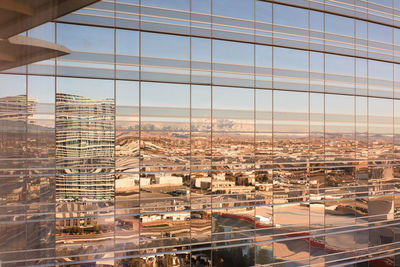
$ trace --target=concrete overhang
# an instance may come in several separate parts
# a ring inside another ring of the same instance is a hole
[[[9,69],[48,59],[65,55],[71,53],[71,51],[60,45],[24,36],[18,35],[23,32],[67,14],[99,1],[100,0],[0,0],[0,71]]]
[[[99,1],[100,0],[0,0],[0,38],[5,39],[23,32],[67,14]]]
[[[0,71],[1,71],[13,68],[48,59],[65,55],[72,52],[66,47],[49,42],[33,38],[18,35],[7,39],[0,39]]]

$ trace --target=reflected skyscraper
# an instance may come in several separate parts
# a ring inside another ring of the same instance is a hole
[[[114,99],[91,99],[81,96],[62,93],[56,93],[56,166],[57,170],[56,183],[56,197],[58,201],[63,200],[110,200],[114,198],[114,166],[115,162],[114,151]]]

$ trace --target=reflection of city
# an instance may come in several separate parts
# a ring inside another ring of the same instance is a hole
[[[20,248],[30,247],[34,249],[42,249],[42,253],[32,252],[32,257],[54,257],[54,248],[48,245],[54,242],[54,223],[51,219],[53,215],[47,215],[50,220],[44,218],[43,213],[54,214],[54,189],[51,174],[45,173],[51,164],[48,159],[53,157],[54,128],[51,124],[36,119],[38,100],[23,94],[13,95],[0,98],[0,133],[1,137],[0,146],[1,169],[0,174],[1,183],[0,198],[0,213],[3,222],[7,220],[13,222],[0,227],[0,253],[2,262],[13,262],[16,258],[23,259],[26,252]],[[30,260],[32,265],[43,261]],[[26,216],[30,221],[29,225],[24,223]],[[43,201],[42,205],[36,204]],[[10,90],[11,86],[7,85]],[[11,253],[8,251],[16,251]]]
[[[398,169],[386,158],[390,151],[390,139],[375,137],[373,143],[363,144],[344,134],[327,135],[313,139],[302,134],[250,134],[248,124],[229,119],[217,124],[211,145],[208,126],[190,135],[181,123],[169,123],[171,131],[165,130],[163,122],[146,123],[143,130],[116,131],[114,153],[114,101],[110,99],[93,100],[81,96],[58,93],[56,99],[56,159],[57,163],[56,196],[56,254],[60,262],[70,261],[72,254],[98,253],[100,259],[108,256],[114,245],[119,249],[151,256],[121,260],[120,264],[131,264],[137,261],[148,264],[166,261],[178,265],[184,265],[191,261],[203,266],[216,262],[240,262],[244,266],[251,265],[254,258],[271,263],[289,261],[304,264],[310,257],[314,263],[345,262],[342,258],[366,254],[373,245],[377,253],[388,248],[398,235],[397,229],[389,224],[398,217],[400,201],[397,197]],[[2,123],[9,129],[21,129],[18,135],[24,135],[27,128],[49,132],[43,123],[25,124],[35,113],[36,99],[29,99],[29,112],[24,109],[26,96],[5,97],[2,106],[9,105],[8,116],[2,111]],[[206,250],[190,254],[173,252],[191,247],[228,246],[242,244],[242,246],[215,250],[212,256]],[[377,166],[354,165],[355,154],[370,158]],[[22,201],[19,186],[6,197],[9,203]],[[2,145],[17,144],[18,134],[13,133],[3,140]],[[29,186],[32,195],[43,186],[43,182],[40,187]],[[258,242],[257,250],[244,244]],[[234,124],[238,131],[230,132]],[[232,252],[239,257],[231,259]]]
[[[312,139],[304,135],[277,135],[273,143],[271,134],[262,135],[263,141],[255,144],[250,134],[229,133],[225,127],[213,135],[214,146],[211,154],[208,132],[192,132],[192,136],[185,132],[181,124],[168,123],[174,131],[161,130],[163,122],[146,123],[146,129],[140,133],[141,141],[139,145],[139,134],[129,138],[125,136],[117,146],[121,159],[129,155],[140,156],[140,175],[121,175],[117,182],[120,199],[130,199],[132,205],[126,204],[125,209],[134,206],[142,212],[131,221],[120,219],[120,223],[126,231],[135,234],[140,230],[139,244],[142,253],[158,253],[162,251],[186,250],[189,246],[234,245],[243,244],[239,249],[230,248],[213,251],[213,262],[232,262],[231,253],[242,255],[234,261],[250,266],[255,255],[267,263],[290,261],[308,265],[310,257],[315,264],[323,264],[326,260],[324,255],[331,254],[328,261],[344,263],[346,258],[368,253],[369,247],[376,246],[377,252],[387,248],[386,244],[393,242],[397,229],[384,225],[394,219],[396,213],[394,209],[393,185],[398,183],[396,170],[384,156],[390,153],[390,140],[385,138],[375,139],[373,146],[360,147],[357,154],[376,155],[382,167],[365,167],[361,164],[354,165],[356,141],[346,134],[323,135],[319,138]],[[205,265],[212,258],[206,253],[192,253],[191,261],[195,263],[199,257]],[[176,264],[189,264],[188,255],[184,253],[171,256]],[[148,263],[162,261],[156,255],[141,260]],[[255,241],[259,242],[258,251],[245,245]],[[378,260],[376,264],[387,264],[386,260]],[[233,120],[226,125],[241,125]],[[188,173],[189,168],[200,171]],[[140,190],[140,199],[135,193]],[[338,167],[339,161],[344,166]]]

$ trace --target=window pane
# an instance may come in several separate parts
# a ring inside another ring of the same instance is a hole
[[[369,153],[369,160],[382,160],[384,159],[389,160],[393,159],[393,144],[392,146],[393,138],[393,100],[389,99],[369,98],[368,105],[368,131]]]
[[[254,40],[254,2],[256,1],[250,0],[212,0],[213,8],[213,36],[221,38],[228,39],[248,41]]]
[[[180,36],[142,32],[141,37],[142,75],[141,79],[146,80],[167,81],[184,82],[188,82],[190,77],[189,67],[190,53],[190,39],[186,37]]]
[[[306,10],[282,5],[274,5],[274,24],[284,25],[286,26],[297,27],[307,29],[308,27],[308,13]]]
[[[355,148],[354,141],[354,133],[355,129],[354,118],[354,96],[330,95],[326,94],[325,98],[325,152],[327,161],[340,161],[345,162],[354,159]],[[344,147],[347,149],[340,149]]]
[[[2,127],[0,127],[0,131],[3,137],[2,142],[2,148],[0,151],[0,158],[21,158],[21,160],[15,160],[12,164],[14,168],[19,169],[25,167],[24,163],[26,143],[26,116],[27,104],[33,105],[35,101],[27,99],[26,76],[22,75],[18,75],[0,74],[0,97],[2,120],[1,118]]]
[[[74,51],[70,54],[59,58],[57,62],[57,74],[62,75],[84,77],[114,78],[114,55],[114,30],[107,28],[93,27],[65,24],[57,24],[57,42],[62,45]]]
[[[286,6],[280,5],[275,5],[273,10],[274,14],[273,19],[274,44],[282,45],[292,47],[308,48],[309,35],[308,32],[309,25],[308,10]]]
[[[122,30],[118,29],[116,32],[116,77],[122,79],[139,79],[139,32],[137,31]]]
[[[256,42],[267,44],[271,44],[272,42],[272,3],[270,3],[262,1],[256,1],[256,16],[255,20],[256,20],[255,24],[256,30]]]
[[[216,84],[228,85],[243,86],[253,86],[254,82],[254,45],[241,43],[213,40],[213,83]]]
[[[267,88],[272,88],[272,47],[268,46],[255,45],[256,51],[255,50],[256,55],[255,61],[256,68],[256,87]]]
[[[307,159],[308,155],[309,119],[308,120],[309,106],[309,98],[308,93],[296,92],[275,91],[273,101],[274,117],[274,148],[286,148],[285,150],[279,149],[274,150],[274,162],[278,163],[287,164],[301,163],[304,164]]]
[[[191,44],[191,64],[192,69],[191,71],[192,77],[191,75],[192,82],[196,83],[200,83],[211,84],[211,40],[203,38],[196,38],[192,37]]]
[[[254,1],[250,0],[213,0],[213,14],[221,16],[232,17],[232,18],[253,19],[254,17]]]
[[[322,53],[310,52],[310,91],[323,92],[324,90],[324,54]]]
[[[162,34],[158,34],[143,32],[142,35],[142,56],[147,57],[155,57],[177,59],[189,59],[189,39],[185,37],[172,35]]]
[[[233,169],[240,168],[238,169],[251,168],[254,163],[254,89],[231,88],[225,87],[213,87],[213,159],[213,166],[226,166]]]
[[[308,90],[309,86],[308,72],[309,68],[308,64],[309,60],[308,61],[309,53],[306,51],[274,47],[273,53],[274,67],[274,81],[273,79],[274,88],[284,89],[301,90]]]
[[[110,53],[114,53],[114,37],[113,30],[111,29],[96,27],[81,26],[77,25],[63,24],[57,24],[57,41],[58,43],[67,47],[72,50],[76,51],[89,52]]]
[[[369,60],[368,63],[368,83],[369,95],[374,96],[393,97],[393,64],[384,62]]]
[[[184,170],[189,167],[190,153],[190,137],[189,133],[190,121],[190,86],[183,84],[160,83],[142,82],[141,85],[141,139],[142,137],[141,150],[143,153],[141,165],[143,170],[153,171],[174,170]],[[170,147],[175,147],[174,153],[170,149]],[[152,176],[145,175],[150,179]],[[160,176],[165,175],[160,172]],[[153,159],[158,158],[158,160]]]
[[[190,4],[190,2],[186,0],[171,0],[167,1],[161,0],[140,0],[142,1],[141,4],[146,6],[150,6],[164,8],[172,9],[185,10],[189,10]]]
[[[354,20],[349,18],[347,18],[340,16],[328,14],[325,14],[325,30],[330,33],[341,35],[354,36]]]
[[[369,38],[368,44],[369,48],[368,52],[370,57],[386,60],[393,60],[393,28],[386,26],[376,24],[372,23],[368,23],[368,40]]]
[[[330,92],[348,94],[354,94],[354,80],[355,62],[354,58],[348,57],[325,54],[325,80],[326,78],[325,88],[326,92]]]
[[[325,42],[325,50],[332,52],[337,53],[354,54],[354,33],[355,29],[354,24],[354,20],[352,19],[334,15],[325,14],[325,33],[326,31],[325,37],[326,41]]]

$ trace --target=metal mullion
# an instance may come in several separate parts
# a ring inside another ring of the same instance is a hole
[[[210,55],[211,53],[210,64],[210,72],[211,78],[210,76],[211,84],[210,82],[211,98],[211,106],[210,104],[211,112],[211,116],[210,120],[211,126],[210,132],[211,130],[210,142],[211,140],[210,155],[210,168],[213,169],[213,143],[214,145],[213,138],[213,104],[213,97],[214,93],[213,78],[214,75],[213,70],[213,29],[214,28],[213,21],[214,23],[213,14],[213,0],[211,0],[210,3],[211,7],[210,8],[211,29],[210,30],[211,34],[210,35],[211,48]],[[211,191],[210,208],[211,212],[210,229],[210,240],[211,246],[210,253],[211,263],[213,266],[213,245],[212,240],[213,242],[213,235],[212,237],[213,232],[212,228],[213,212],[213,196],[212,192],[213,186],[213,174],[211,171],[211,182],[210,187]]]
[[[117,202],[115,194],[116,194],[116,166],[116,155],[115,142],[116,134],[117,116],[116,112],[117,108],[116,102],[117,96],[117,91],[116,86],[117,88],[116,73],[116,44],[117,46],[116,39],[116,5],[115,0],[113,5],[114,9],[113,15],[114,29],[114,57],[113,55],[114,61],[114,148],[113,146],[114,152],[114,202],[113,200],[114,207],[113,211],[114,221],[115,223],[116,211],[116,202]],[[115,258],[116,238],[116,225],[114,222],[114,239],[113,237],[114,245],[114,249],[113,253]]]
[[[139,145],[138,150],[138,157],[139,157],[138,161],[139,173],[138,172],[139,178],[139,184],[138,188],[139,192],[138,201],[139,207],[138,205],[139,220],[140,222],[141,212],[141,172],[142,158],[141,151],[142,129],[142,123],[141,125],[142,117],[141,92],[142,84],[142,76],[141,78],[142,72],[142,53],[141,49],[142,43],[141,39],[142,35],[141,14],[141,6],[142,8],[141,1],[143,0],[138,0],[139,2],[139,25],[138,29],[139,37],[138,44],[139,56],[138,60],[139,60],[138,86],[139,86],[138,98],[139,106],[139,131],[138,135],[139,140],[138,145]],[[141,236],[141,225],[139,222],[138,233],[138,256],[142,255],[141,248],[140,238]]]
[[[254,130],[253,140],[254,144],[253,145],[253,166],[254,170],[256,169],[257,147],[256,139],[257,125],[256,121],[257,119],[257,111],[256,92],[257,94],[256,85],[256,52],[256,44],[253,44],[253,88],[254,86],[253,93],[253,106],[254,104],[253,113],[254,111],[253,117],[254,122],[253,132]],[[256,39],[256,0],[254,0],[253,3],[254,12],[253,13],[253,28],[254,42]],[[254,220],[254,223],[253,240],[256,240],[256,220]],[[257,214],[257,212],[255,202],[253,202],[254,214],[254,218],[256,218]],[[256,264],[256,255],[257,255],[256,251],[256,247],[254,247],[255,252],[254,255],[254,264]]]
[[[189,239],[190,237],[189,244],[191,250],[192,248],[192,222],[191,218],[192,204],[192,158],[192,123],[192,36],[191,38],[192,32],[192,2],[193,1],[189,0],[190,10],[189,14],[190,18],[189,27],[190,34],[189,35],[189,54],[190,52],[189,69],[190,73],[189,74],[189,79],[190,83],[189,88],[190,92],[189,93],[189,114],[190,118],[189,123],[189,164],[189,174],[190,180],[189,187],[190,185],[189,198],[189,202],[190,208],[189,215],[190,213],[189,228]],[[192,265],[192,257],[190,256],[190,261],[189,266],[191,267]],[[189,254],[191,255],[192,253]]]

